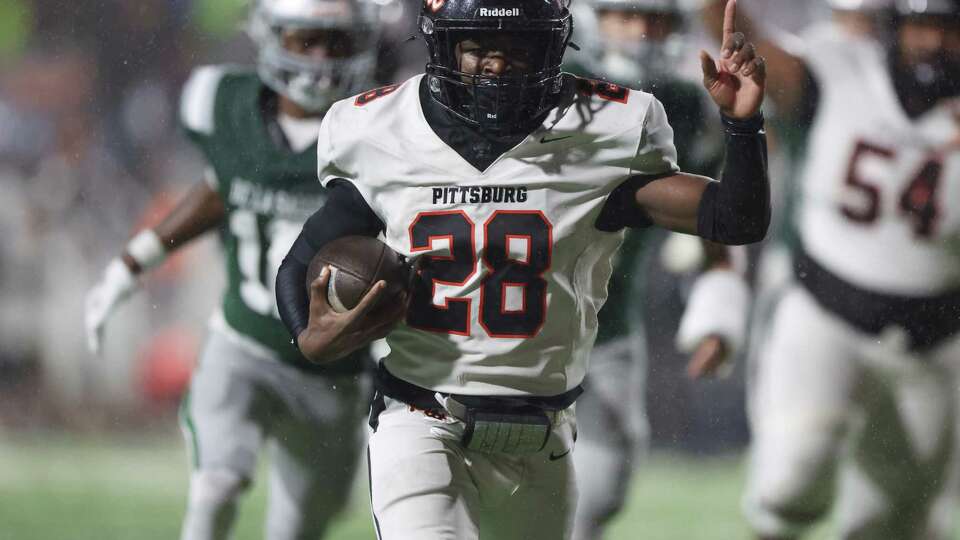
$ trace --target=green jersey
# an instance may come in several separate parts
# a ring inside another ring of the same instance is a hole
[[[288,146],[276,121],[276,97],[252,71],[234,67],[213,66],[196,69],[185,86],[181,103],[181,122],[189,138],[200,149],[208,164],[207,179],[221,197],[227,212],[220,234],[225,254],[227,284],[221,307],[226,325],[253,346],[282,361],[312,370],[329,371],[309,364],[296,347],[279,317],[275,297],[275,279],[279,266],[298,235],[305,220],[325,203],[325,190],[317,179],[317,162],[315,145],[296,153]],[[346,359],[341,367],[359,363]]]
[[[708,126],[710,117],[706,104],[704,91],[694,83],[676,79],[640,89],[651,93],[660,100],[664,107],[669,122],[674,131],[674,141],[678,154],[678,164],[683,171],[711,176],[716,172],[722,158],[719,134]],[[628,334],[632,326],[642,321],[642,298],[646,277],[643,269],[647,246],[651,244],[651,230],[630,229],[627,234],[615,261],[613,271],[608,286],[608,298],[598,315],[599,327],[595,344],[601,344]],[[579,74],[582,70],[571,65],[569,70]]]

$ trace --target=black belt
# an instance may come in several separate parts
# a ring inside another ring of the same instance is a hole
[[[440,393],[445,397],[451,397],[469,407],[508,412],[533,406],[548,411],[557,411],[565,409],[572,405],[583,392],[583,388],[579,385],[569,391],[553,396],[480,396]],[[423,410],[438,411],[443,410],[435,397],[436,392],[418,386],[398,378],[391,374],[381,361],[375,374],[375,388],[383,395]]]
[[[795,255],[794,269],[798,280],[814,297],[820,305],[861,331],[873,335],[879,334],[887,326],[898,326],[904,328],[910,338],[910,348],[914,350],[928,349],[960,331],[960,288],[933,296],[918,297],[883,294],[858,287],[837,276],[819,264],[803,250],[799,249]]]

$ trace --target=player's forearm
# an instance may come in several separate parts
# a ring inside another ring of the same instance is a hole
[[[721,182],[712,182],[706,186],[700,199],[697,215],[697,234],[705,239],[727,245],[739,245],[757,242],[763,239],[769,226],[771,217],[769,181],[767,173],[767,152],[765,136],[762,129],[763,117],[759,115],[753,119],[736,121],[725,118],[726,136],[726,155]]]
[[[330,205],[332,197],[324,207],[313,214],[307,221],[288,253],[283,260],[278,270],[275,287],[278,311],[281,319],[295,341],[308,326],[310,313],[306,279],[310,261],[319,250],[329,242],[347,234],[342,232],[335,219],[332,219]]]
[[[192,189],[173,211],[156,228],[142,230],[128,242],[119,260],[115,258],[108,265],[100,282],[91,289],[86,298],[85,317],[88,345],[92,352],[99,353],[105,326],[110,316],[118,306],[136,290],[138,284],[137,275],[161,264],[168,254],[184,243],[221,223],[225,214],[225,208],[217,193],[204,182]]]
[[[154,228],[142,232],[135,236],[127,246],[122,256],[123,261],[133,273],[137,274],[159,264],[169,254],[183,245],[220,225],[223,221],[227,211],[219,194],[205,183],[201,182],[191,189],[181,201],[161,223]]]
[[[295,340],[309,324],[309,299],[306,293],[306,279],[308,264],[301,262],[298,255],[293,252],[298,250],[297,244],[301,244],[299,249],[303,249],[304,242],[299,237],[292,251],[284,259],[278,271],[275,288],[278,311],[282,321]]]
[[[708,178],[686,173],[678,173],[651,181],[635,191],[634,196],[637,209],[658,226],[677,232],[696,235],[713,242],[728,245],[738,245],[756,242],[764,238],[770,219],[769,183],[767,178],[765,137],[760,129],[762,118],[759,114],[755,119],[740,121],[724,119],[727,130],[725,148],[726,154],[721,183]]]

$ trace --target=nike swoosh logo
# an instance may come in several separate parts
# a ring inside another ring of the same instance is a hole
[[[540,139],[540,143],[544,144],[558,141],[571,138],[574,137],[571,135],[569,136],[562,136],[549,139],[545,136]]]
[[[550,453],[549,458],[550,461],[555,461],[561,459],[570,453],[571,449],[570,451],[569,449],[564,452],[558,455],[557,455],[552,452]]]

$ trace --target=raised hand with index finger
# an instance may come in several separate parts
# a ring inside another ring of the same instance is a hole
[[[756,50],[753,44],[747,41],[743,33],[736,31],[735,23],[736,13],[736,0],[728,0],[725,8],[720,59],[716,61],[710,54],[702,50],[700,55],[704,86],[723,114],[731,118],[742,119],[750,118],[758,113],[764,98],[766,72],[763,58],[756,55]]]

